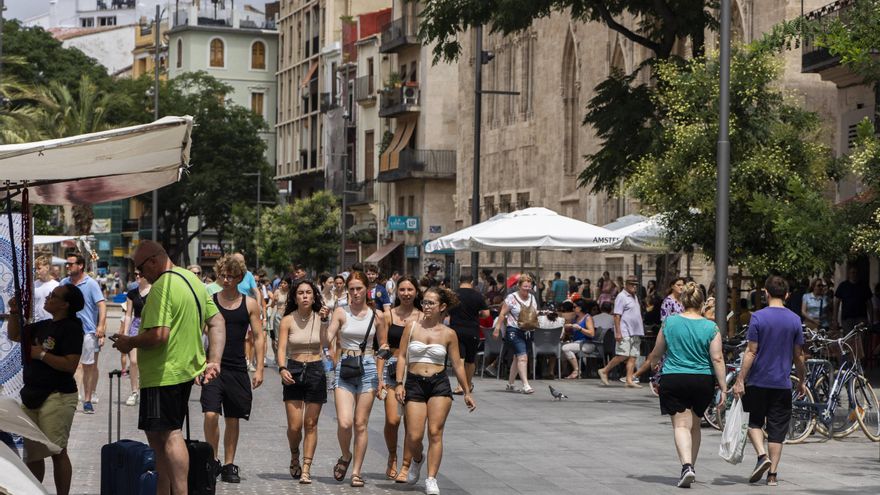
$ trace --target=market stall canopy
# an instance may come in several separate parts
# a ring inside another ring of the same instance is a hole
[[[0,191],[29,187],[29,203],[58,205],[93,204],[128,198],[159,188],[177,181],[189,163],[190,141],[193,122],[190,116],[177,117],[169,116],[151,123],[70,137],[37,142],[6,145],[0,145],[0,178],[11,183],[0,185]]]
[[[614,230],[612,234],[619,239],[608,250],[632,252],[637,253],[669,253],[670,249],[665,238],[665,230],[662,224],[662,213]],[[611,225],[627,217],[623,217]]]
[[[533,207],[509,213],[502,213],[485,221],[427,243],[425,249],[428,253],[444,249],[480,251],[512,251],[538,249],[553,250],[598,249],[612,245],[618,240],[613,232],[601,227],[560,215],[553,211],[542,207]]]
[[[70,240],[75,240],[79,237],[74,236],[52,235],[35,235],[33,238],[33,245],[44,245],[55,244]]]

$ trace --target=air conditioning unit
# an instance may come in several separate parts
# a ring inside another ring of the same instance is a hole
[[[402,89],[402,100],[403,104],[408,105],[419,105],[419,87],[405,86]]]

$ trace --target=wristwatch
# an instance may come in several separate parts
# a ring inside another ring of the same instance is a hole
[[[44,350],[42,351],[41,351],[38,357],[38,359],[42,361],[44,358],[46,354],[46,351]]]

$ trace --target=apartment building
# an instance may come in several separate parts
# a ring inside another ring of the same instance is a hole
[[[290,198],[306,197],[328,186],[328,177],[343,168],[344,152],[331,152],[329,146],[325,146],[327,120],[336,120],[326,115],[328,111],[339,108],[341,89],[337,75],[342,61],[342,23],[362,13],[373,12],[389,6],[390,0],[361,0],[354,2],[343,0],[281,0],[278,19],[279,43],[277,82],[279,92],[276,130],[278,136],[276,178],[284,184]]]
[[[137,26],[134,31],[135,38],[132,53],[131,78],[136,79],[144,75],[154,75],[157,45],[156,40],[156,23],[155,16]],[[168,64],[167,66],[168,45],[163,40],[167,39],[167,32],[170,24],[164,19],[159,22],[159,57],[160,79],[165,80],[167,76]]]

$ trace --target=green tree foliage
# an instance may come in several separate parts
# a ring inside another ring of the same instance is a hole
[[[102,89],[109,89],[113,83],[105,68],[96,61],[75,48],[64,48],[61,42],[54,39],[51,34],[40,27],[26,27],[16,20],[7,20],[4,25],[3,34],[3,57],[18,57],[27,61],[27,63],[4,66],[4,72],[24,84],[39,86],[55,82],[75,92],[83,76],[87,76]]]
[[[101,91],[88,75],[83,75],[76,86],[76,90],[72,91],[67,87],[56,81],[51,82],[40,90],[40,124],[43,134],[50,139],[74,136],[82,134],[98,132],[111,128],[106,119],[106,110],[113,95]]]
[[[4,76],[0,80],[0,144],[11,144],[39,140],[42,136],[38,123],[39,113],[37,108],[31,103],[38,97],[29,86],[22,84],[10,76]]]
[[[284,272],[292,262],[302,263],[308,268],[318,271],[328,270],[337,257],[339,244],[340,209],[334,196],[326,191],[321,191],[308,198],[298,199],[292,204],[277,206],[263,212],[259,234],[259,250],[261,262],[279,272]]]
[[[272,178],[273,173],[264,156],[266,145],[260,134],[266,125],[262,117],[243,107],[226,103],[225,98],[233,89],[204,72],[182,74],[164,84],[160,92],[160,109],[164,115],[190,115],[194,117],[190,155],[191,167],[179,182],[166,186],[159,191],[160,240],[169,250],[173,258],[189,263],[187,250],[182,248],[207,229],[221,229],[230,224],[234,205],[241,203],[256,204],[256,177],[244,175],[250,173],[262,173],[262,201],[273,201],[278,194]],[[199,217],[200,223],[196,229],[190,231],[187,225],[190,217]],[[133,102],[143,97],[143,93],[129,95]],[[136,83],[129,87],[134,91],[141,90]],[[149,194],[144,199],[149,202]]]
[[[756,274],[779,273],[795,276],[804,276],[825,270],[843,257],[848,241],[847,229],[841,226],[841,213],[835,210],[824,194],[832,179],[834,164],[830,149],[819,139],[820,122],[816,114],[802,109],[787,97],[777,84],[781,69],[780,63],[769,51],[744,49],[733,50],[731,66],[731,153],[730,260]],[[673,249],[687,249],[696,244],[710,257],[714,256],[715,229],[716,143],[718,132],[718,94],[719,62],[716,56],[696,58],[683,64],[668,62],[658,64],[658,90],[654,97],[662,129],[657,149],[641,159],[628,185],[637,198],[648,208],[666,213],[665,222]]]
[[[816,23],[818,32],[815,36],[814,44],[828,49],[829,53],[840,58],[840,63],[864,78],[867,83],[875,83],[880,80],[880,61],[877,57],[877,47],[880,47],[880,0],[854,0],[851,4],[842,9],[837,16],[829,16],[827,20]]]

